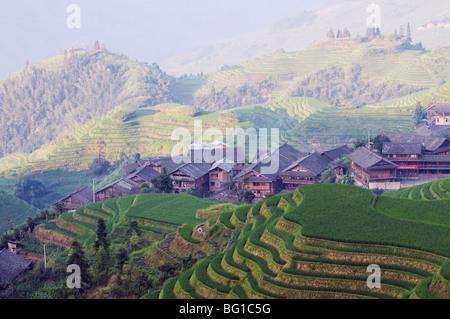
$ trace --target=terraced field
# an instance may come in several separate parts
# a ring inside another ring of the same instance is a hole
[[[95,242],[98,219],[104,218],[113,243],[125,243],[125,233],[131,221],[137,221],[144,233],[144,237],[150,242],[162,240],[163,234],[175,232],[183,223],[197,223],[203,220],[195,217],[197,210],[210,206],[214,202],[183,194],[142,194],[138,195],[111,199],[105,202],[92,203],[73,212],[61,214],[56,221],[50,221],[37,226],[43,229],[71,239],[75,239],[87,246]]]
[[[39,170],[61,169],[78,170],[87,169],[92,162],[99,154],[99,142],[103,143],[100,150],[105,153],[107,159],[113,162],[119,159],[122,153],[131,156],[136,153],[140,153],[144,155],[170,155],[172,148],[178,141],[172,141],[171,136],[173,131],[178,128],[185,128],[192,132],[194,128],[194,120],[201,120],[205,129],[212,126],[222,129],[239,126],[232,120],[222,117],[220,113],[203,112],[193,116],[189,111],[194,107],[175,104],[165,104],[153,107],[141,107],[123,122],[114,120],[111,113],[101,118],[97,118],[78,128],[71,134],[31,154],[13,154],[0,160],[0,171],[5,171],[9,169],[29,168],[34,171]]]
[[[367,107],[348,109],[332,108],[330,107],[321,109],[312,114],[292,130],[286,133],[283,140],[293,146],[306,151],[311,151],[319,147],[322,149],[328,149],[340,146],[344,144],[350,145],[354,142],[356,138],[367,138],[369,130],[374,135],[378,133],[381,129],[388,129],[404,131],[412,131],[413,127],[411,119],[414,110],[410,107]]]
[[[442,179],[420,185],[415,186],[401,189],[396,191],[387,192],[382,195],[385,196],[395,198],[402,198],[416,200],[437,200],[450,199],[450,179]]]
[[[218,92],[228,87],[238,87],[248,83],[257,83],[270,78],[276,81],[277,87],[272,93],[272,101],[288,98],[291,86],[296,82],[320,70],[334,66],[340,66],[347,67],[352,64],[359,64],[362,68],[362,76],[373,80],[384,81],[388,80],[394,83],[399,83],[414,87],[427,88],[436,88],[441,84],[444,77],[448,81],[448,74],[442,69],[438,75],[429,69],[430,64],[437,63],[431,59],[437,54],[432,53],[428,54],[415,50],[408,50],[401,52],[392,53],[400,43],[385,41],[374,41],[362,44],[354,39],[341,39],[333,41],[326,40],[317,42],[299,52],[286,52],[282,50],[251,60],[244,62],[237,66],[209,74],[203,86],[196,93],[197,97],[208,94],[213,85]],[[438,56],[444,59],[448,59],[448,53],[444,52]]]
[[[204,239],[192,231],[192,235],[200,244],[206,240],[217,242],[221,251],[213,258],[203,260],[188,271],[167,281],[160,292],[159,298],[233,299],[238,298],[285,298],[289,299],[306,298],[310,299],[331,298],[335,299],[366,298],[449,298],[448,263],[450,240],[448,236],[450,216],[444,217],[445,223],[438,225],[422,222],[399,219],[384,214],[373,207],[375,194],[352,186],[334,185],[309,185],[287,194],[270,198],[255,205],[239,207],[215,221],[210,220]],[[381,289],[368,289],[367,284],[367,266],[378,263],[382,270]],[[226,242],[220,240],[238,232],[240,236]],[[398,231],[399,227],[403,230],[400,235]]]

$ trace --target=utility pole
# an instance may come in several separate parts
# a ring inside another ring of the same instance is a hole
[[[93,182],[92,186],[93,184],[93,203],[97,202],[96,201],[95,196],[95,179],[92,179],[92,184]]]
[[[47,269],[47,265],[46,254],[46,244],[43,244],[44,250],[44,263],[45,269]]]

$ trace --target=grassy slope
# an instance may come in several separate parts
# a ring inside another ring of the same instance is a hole
[[[16,227],[18,225],[25,221],[27,217],[31,217],[39,213],[39,209],[18,198],[3,191],[0,191],[0,233],[3,233],[6,229],[8,225],[8,220],[11,219]]]
[[[204,220],[195,217],[197,210],[206,208],[215,203],[212,201],[198,198],[193,196],[182,194],[140,194],[142,195],[137,195],[131,206],[126,210],[126,216],[130,217],[146,219],[159,221],[178,225],[194,223]]]
[[[441,218],[434,218],[434,225],[429,224],[429,219],[423,217],[410,221],[411,217],[405,216],[397,211],[394,219],[391,215],[385,215],[371,205],[374,196],[372,192],[352,186],[338,185],[314,185],[307,187],[301,186],[300,190],[304,195],[304,201],[302,202],[300,214],[293,213],[288,216],[297,220],[303,225],[303,235],[327,239],[354,242],[375,243],[397,245],[423,249],[450,256],[450,244],[448,234],[450,230],[450,215],[443,210],[440,214]],[[416,214],[433,209],[432,204],[416,207]],[[445,204],[440,208],[444,209]]]

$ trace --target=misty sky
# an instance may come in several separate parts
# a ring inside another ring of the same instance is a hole
[[[0,75],[3,77],[24,67],[27,57],[31,64],[38,62],[70,47],[91,47],[96,39],[105,43],[109,51],[123,53],[131,58],[151,63],[173,54],[241,35],[264,30],[282,17],[296,14],[303,10],[313,10],[326,1],[278,0],[144,0],[27,0],[0,0]],[[68,17],[67,8],[69,4],[78,4],[81,10],[81,29],[68,29],[66,22]]]

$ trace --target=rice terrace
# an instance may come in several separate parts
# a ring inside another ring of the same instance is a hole
[[[166,1],[76,1],[72,4],[43,0],[38,3],[5,3],[0,15],[4,33],[0,65],[0,300],[118,300],[113,306],[97,308],[117,310],[120,302],[136,299],[147,309],[175,315],[270,314],[286,313],[291,299],[297,313],[310,300],[409,300],[400,310],[413,309],[411,300],[450,300],[450,7],[441,0],[376,0],[321,0],[313,2],[295,0]],[[341,301],[330,307],[314,307],[312,311],[337,310],[336,305],[348,306]],[[229,305],[222,314],[213,305]]]

